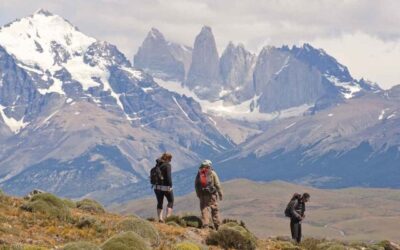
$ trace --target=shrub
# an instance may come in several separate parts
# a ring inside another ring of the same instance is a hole
[[[89,242],[85,242],[81,241],[82,242],[75,242],[69,243],[62,248],[64,250],[99,250],[101,249],[97,246]]]
[[[90,212],[99,213],[104,213],[105,211],[105,210],[101,204],[94,200],[90,199],[85,199],[80,201],[79,200],[76,204],[76,207],[79,209]]]
[[[114,236],[109,239],[103,244],[101,248],[104,250],[149,250],[151,249],[147,244],[145,240],[137,234],[133,232],[125,232]]]
[[[325,250],[345,250],[347,249],[344,245],[337,242],[325,242],[317,245],[318,248],[316,249]]]
[[[70,218],[70,210],[65,204],[63,200],[50,193],[44,193],[38,194],[33,196],[29,201],[21,206],[21,209],[31,212],[37,212],[42,213],[50,217],[56,217],[60,219],[66,219]]]
[[[46,248],[38,246],[28,245],[23,244],[20,244],[16,245],[8,246],[0,245],[0,249],[3,250],[46,250],[49,248]]]
[[[176,227],[180,227],[181,226],[176,223],[177,222],[172,221],[170,221],[165,224]]]
[[[183,227],[186,227],[186,222],[180,217],[176,215],[171,215],[173,216],[170,216],[167,218],[165,220],[166,223],[170,222],[174,222]]]
[[[301,242],[300,246],[301,246],[306,249],[311,250],[318,250],[320,249],[319,244],[323,243],[323,240],[319,239],[311,238],[306,238]]]
[[[95,219],[91,217],[81,217],[77,223],[76,222],[76,227],[80,228],[81,229],[85,227],[91,227],[95,225],[96,223],[96,219]]]
[[[158,231],[155,228],[151,223],[146,220],[138,218],[129,218],[120,222],[117,226],[118,230],[123,232],[132,231],[136,233],[145,239],[149,240],[152,245],[157,245],[160,243],[160,239]]]
[[[211,232],[209,236],[207,237],[206,242],[209,245],[218,245],[226,249],[232,248],[236,249],[251,250],[256,249],[256,239],[254,235],[246,229],[244,227],[240,226],[235,223],[227,223],[222,225],[219,230],[215,232]]]
[[[192,215],[185,215],[187,216],[183,216],[181,219],[185,222],[186,226],[191,227],[197,228],[201,228],[202,226],[202,220],[198,216]]]
[[[392,245],[391,242],[390,242],[386,240],[380,242],[376,245],[382,247],[386,250],[397,250],[397,248]]]
[[[189,242],[181,242],[183,243],[179,243],[175,245],[174,245],[172,249],[175,250],[201,250],[201,249],[197,244]]]
[[[234,223],[238,225],[243,227],[243,228],[247,229],[246,225],[245,225],[244,221],[241,220],[239,221],[235,219],[231,219],[227,218],[228,219],[224,219],[222,222],[222,224],[230,224]]]
[[[76,203],[73,201],[69,199],[63,199],[64,202],[67,207],[72,208],[76,208]]]

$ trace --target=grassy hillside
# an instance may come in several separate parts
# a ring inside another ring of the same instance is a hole
[[[400,239],[400,190],[355,188],[334,190],[325,190],[295,185],[283,182],[258,183],[246,180],[235,180],[223,183],[225,198],[220,204],[223,217],[244,219],[249,228],[258,236],[263,238],[273,236],[290,235],[288,219],[283,216],[283,211],[288,200],[294,192],[309,192],[312,200],[307,204],[306,219],[304,226],[304,235],[312,237],[318,237],[345,240],[356,240],[369,241],[373,239],[377,241],[387,239],[395,241]],[[124,214],[135,213],[145,217],[154,215],[155,205],[155,198],[146,199],[133,201],[122,205],[115,205],[110,208],[114,211]],[[175,209],[178,213],[193,212],[199,213],[198,201],[193,193],[176,199]]]
[[[399,246],[389,241],[383,241],[375,243],[349,242],[344,242],[333,240],[307,238],[299,245],[294,245],[288,238],[280,237],[257,238],[242,222],[233,220],[225,220],[218,231],[201,228],[201,220],[195,216],[180,215],[168,218],[165,224],[143,219],[133,214],[123,216],[107,212],[100,204],[93,200],[72,201],[60,198],[48,193],[35,195],[28,199],[24,199],[8,196],[0,192],[0,250],[42,250],[46,249],[85,250],[204,250],[240,249],[245,250],[265,249],[276,250],[325,250],[329,249],[368,250],[400,250]]]

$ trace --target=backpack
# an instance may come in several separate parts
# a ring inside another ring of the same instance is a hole
[[[161,162],[157,161],[156,165],[150,170],[150,181],[151,185],[161,185],[164,178],[161,171]]]
[[[212,177],[212,170],[209,168],[201,168],[198,173],[199,175],[199,180],[202,190],[208,192],[212,194],[216,192],[217,191],[213,184]]]
[[[287,205],[284,211],[284,215],[287,217],[292,217],[292,215],[291,210],[295,203],[294,201],[300,198],[300,195],[296,193],[295,193]]]

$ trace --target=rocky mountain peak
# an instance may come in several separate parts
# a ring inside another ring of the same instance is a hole
[[[192,61],[187,80],[185,84],[191,89],[194,89],[197,95],[201,98],[205,99],[216,98],[219,91],[215,91],[215,87],[218,88],[219,82],[219,57],[214,37],[211,28],[205,25],[201,30],[201,31],[196,37],[194,44],[193,52],[192,57]]]
[[[157,28],[152,28],[139,48],[133,59],[135,67],[141,68],[146,72],[158,78],[166,80],[171,80],[171,79],[183,81],[187,72],[186,68],[187,68],[191,58],[191,51],[184,46],[177,45],[166,40],[163,34]]]
[[[153,27],[148,33],[147,38],[148,39],[156,40],[165,41],[164,35],[157,29]]]
[[[42,8],[41,8],[34,12],[34,15],[40,15],[49,16],[53,16],[54,14],[47,10]]]

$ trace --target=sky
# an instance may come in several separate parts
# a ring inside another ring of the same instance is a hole
[[[244,44],[246,48],[254,53],[258,53],[264,46],[300,45],[306,42],[323,49],[349,68],[353,77],[367,79],[377,83],[385,89],[400,83],[400,14],[400,1],[392,0],[245,0],[113,0],[0,0],[0,26],[12,21],[32,14],[38,9],[42,8],[65,18],[87,35],[115,44],[131,60],[150,29],[154,27],[160,30],[168,40],[192,46],[195,38],[204,24],[212,28],[220,55],[230,41]]]

